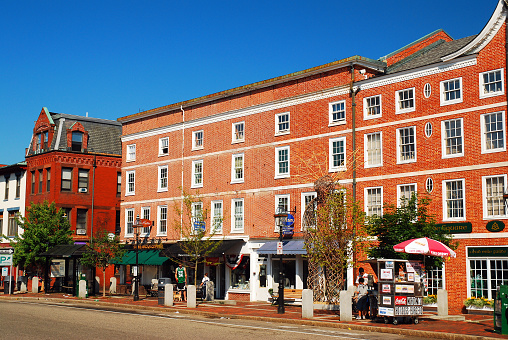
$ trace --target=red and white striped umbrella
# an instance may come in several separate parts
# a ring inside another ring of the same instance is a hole
[[[443,257],[456,257],[456,253],[446,245],[438,241],[425,237],[421,238],[412,239],[408,240],[393,246],[393,249],[398,252],[402,252],[412,254],[419,254],[436,256]]]

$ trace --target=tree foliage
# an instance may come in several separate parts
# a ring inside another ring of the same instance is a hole
[[[410,199],[402,202],[401,207],[393,205],[385,205],[383,215],[371,217],[367,226],[368,233],[377,238],[377,245],[375,245],[368,250],[368,256],[376,258],[399,259],[421,260],[423,255],[402,253],[394,251],[393,246],[406,240],[423,237],[427,237],[442,242],[453,249],[457,248],[456,243],[452,241],[451,235],[443,229],[436,226],[434,216],[430,215],[428,211],[431,200],[426,197],[420,197],[414,194]],[[431,260],[426,262],[438,267],[443,261],[440,257],[431,257]]]
[[[66,244],[72,244],[73,240],[69,222],[62,209],[57,208],[54,202],[50,204],[46,201],[39,204],[31,204],[26,210],[26,216],[17,216],[17,224],[24,230],[22,235],[16,236],[10,243],[15,250],[13,260],[15,265],[19,266],[25,269],[32,267],[39,272],[45,263],[45,258],[38,255],[57,245]]]
[[[185,264],[187,260],[193,265],[194,275],[194,286],[197,282],[197,272],[199,263],[206,263],[206,257],[216,250],[222,243],[222,239],[214,237],[217,233],[218,228],[222,225],[223,216],[214,216],[214,220],[208,223],[208,210],[204,208],[202,200],[197,196],[184,193],[183,202],[182,206],[175,205],[176,216],[181,217],[173,222],[174,229],[180,233],[181,240],[179,243],[182,250],[186,255],[183,259],[173,259],[179,263]],[[207,229],[198,227],[200,225],[208,225]]]

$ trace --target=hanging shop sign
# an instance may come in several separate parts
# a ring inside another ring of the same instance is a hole
[[[491,232],[499,232],[503,230],[504,230],[505,226],[504,222],[498,220],[494,220],[489,222],[488,222],[486,226],[486,229]]]
[[[508,257],[508,247],[469,247],[467,250],[468,257]]]
[[[468,233],[472,233],[472,223],[470,222],[462,222],[458,223],[446,223],[436,224],[437,227],[442,229],[446,231],[447,233],[452,234]]]

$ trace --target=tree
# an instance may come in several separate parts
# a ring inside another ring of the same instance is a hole
[[[175,210],[180,219],[173,221],[174,229],[179,232],[181,238],[180,245],[181,249],[187,256],[189,262],[193,264],[194,274],[194,286],[197,282],[197,276],[198,264],[202,263],[206,263],[206,257],[218,248],[222,244],[222,239],[218,239],[214,238],[223,221],[223,216],[214,216],[213,220],[210,224],[210,228],[206,229],[206,223],[208,219],[208,210],[203,208],[203,201],[197,196],[191,195],[184,193],[181,208],[175,203]],[[184,264],[184,260],[175,259],[178,262]]]
[[[84,265],[90,267],[99,267],[103,272],[103,295],[105,298],[106,292],[106,269],[111,264],[111,260],[116,258],[118,259],[122,258],[125,253],[125,250],[117,235],[111,235],[104,229],[100,229],[96,234],[91,243],[87,245],[87,249],[80,261]]]
[[[457,243],[452,241],[451,235],[446,232],[443,228],[436,226],[434,218],[428,211],[431,201],[428,197],[423,197],[413,194],[411,198],[402,202],[401,207],[397,207],[394,205],[384,205],[384,211],[382,216],[374,216],[370,218],[367,227],[369,235],[377,237],[377,245],[372,246],[368,251],[368,256],[376,258],[401,259],[407,259],[414,260],[421,259],[423,255],[401,253],[394,251],[393,246],[406,240],[415,238],[426,237],[440,241],[453,249],[457,248]],[[432,257],[430,265],[437,266],[441,265],[443,260],[439,257]]]
[[[69,222],[62,209],[57,208],[54,202],[50,204],[46,201],[39,204],[31,204],[26,210],[26,217],[17,215],[17,224],[24,230],[22,235],[16,236],[10,243],[15,250],[13,259],[14,265],[19,266],[25,269],[33,266],[39,274],[45,263],[45,258],[38,255],[57,245],[66,244],[72,244],[73,240]]]

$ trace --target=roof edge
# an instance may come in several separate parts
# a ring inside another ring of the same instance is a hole
[[[399,53],[408,48],[425,40],[438,33],[443,32],[447,34],[451,39],[451,37],[447,32],[442,29],[438,29],[434,31],[400,48],[384,56],[379,58],[378,60],[383,61]]]

